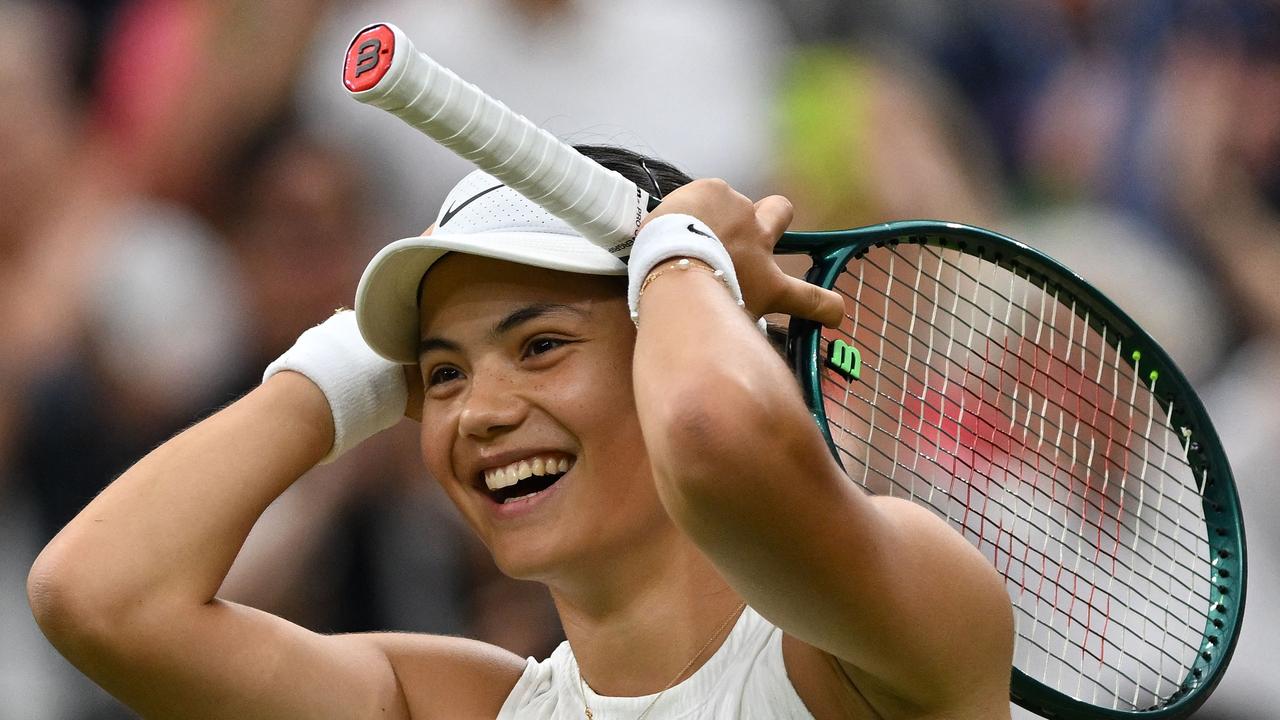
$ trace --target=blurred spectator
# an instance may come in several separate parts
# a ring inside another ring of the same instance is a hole
[[[0,7],[0,99],[12,111],[0,114],[0,145],[5,149],[0,165],[0,303],[4,342],[0,344],[0,639],[0,720],[41,720],[76,716],[83,696],[106,696],[55,654],[34,625],[25,598],[25,575],[46,537],[40,511],[14,458],[29,422],[32,389],[53,358],[69,358],[75,353],[90,284],[88,280],[98,252],[94,229],[116,193],[102,181],[108,173],[82,134],[82,109],[71,70],[80,39],[74,17],[49,4],[4,2]]]
[[[1273,680],[1280,671],[1280,651],[1273,640],[1280,632],[1280,607],[1273,598],[1280,589],[1280,535],[1271,519],[1280,507],[1280,489],[1274,481],[1280,423],[1280,210],[1280,5],[1273,3],[1236,3],[1206,8],[1171,32],[1152,82],[1151,106],[1141,155],[1153,181],[1144,184],[1169,223],[1190,240],[1224,279],[1223,288],[1235,311],[1239,349],[1222,361],[1207,400],[1231,459],[1244,509],[1249,553],[1249,591],[1243,631],[1230,671],[1202,713],[1207,718],[1270,717],[1280,705],[1280,692]],[[1191,335],[1202,329],[1191,325]]]
[[[99,29],[101,45],[92,81],[94,101],[89,119],[95,140],[114,155],[118,171],[140,191],[189,202],[199,207],[218,199],[218,193],[234,185],[236,179],[228,176],[227,160],[289,103],[289,89],[326,1],[322,0],[285,0],[216,2],[209,0],[114,0],[112,11],[102,17],[96,3],[82,3],[91,17],[97,16],[107,24]]]
[[[45,537],[51,537],[111,479],[160,442],[226,396],[229,383],[240,368],[243,320],[237,271],[225,250],[202,223],[172,207],[141,204],[121,209],[119,219],[100,228],[103,250],[93,276],[89,280],[83,349],[45,362],[24,430],[20,468],[42,510]]]
[[[244,390],[256,384],[264,367],[292,344],[302,331],[322,321],[338,307],[352,305],[357,281],[377,237],[371,232],[367,202],[369,195],[366,167],[337,149],[301,133],[285,120],[265,132],[262,140],[251,147],[237,173],[237,189],[231,194],[224,220],[228,240],[246,280],[245,300],[251,325],[248,376],[243,379]]]
[[[880,43],[853,51],[818,45],[794,53],[779,100],[779,123],[775,162],[779,173],[776,190],[792,198],[797,210],[793,227],[800,229],[846,228],[892,220],[931,217],[989,226],[1003,210],[1004,201],[996,177],[992,148],[963,101],[943,79],[927,65]]]
[[[64,30],[63,16],[54,9],[30,4],[9,3],[0,6],[0,99],[6,107],[23,109],[0,116],[0,145],[6,149],[0,167],[0,307],[4,307],[4,342],[0,348],[0,464],[5,459],[9,436],[21,422],[16,416],[29,385],[48,357],[67,353],[78,326],[78,318],[96,248],[91,230],[108,193],[99,184],[100,168],[80,153],[85,151],[77,105],[68,72],[75,35]]]
[[[1225,285],[1239,312],[1243,335],[1280,336],[1280,284],[1276,280],[1280,256],[1280,136],[1280,7],[1273,4],[1271,13],[1261,26],[1236,27],[1237,33],[1182,31],[1170,37],[1165,57],[1154,76],[1149,128],[1142,152],[1154,182],[1145,184],[1160,193],[1165,218],[1185,236],[1200,241],[1203,252],[1229,280]]]

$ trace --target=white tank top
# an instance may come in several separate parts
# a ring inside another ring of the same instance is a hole
[[[664,692],[647,716],[648,720],[700,719],[719,720],[814,720],[787,677],[782,651],[782,632],[748,606],[739,618],[726,640],[713,656],[690,677]],[[577,662],[566,640],[542,663],[529,658],[525,670],[499,712],[497,720],[580,720],[585,717],[582,693],[597,720],[635,720],[654,699],[654,695],[635,697],[610,697],[598,695],[584,684],[580,688]]]

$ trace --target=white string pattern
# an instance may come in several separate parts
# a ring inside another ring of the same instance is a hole
[[[1195,661],[1209,615],[1213,568],[1201,500],[1202,485],[1185,458],[1190,439],[1174,429],[1141,365],[1113,332],[1075,302],[992,263],[948,249],[905,244],[874,249],[848,266],[834,288],[846,296],[847,318],[839,330],[824,330],[824,346],[839,338],[861,352],[861,375],[855,380],[829,368],[821,374],[825,411],[838,456],[851,476],[871,493],[902,496],[931,507],[974,543],[1004,576],[1016,613],[1015,666],[1025,674],[1072,697],[1125,711],[1159,707],[1183,686]]]

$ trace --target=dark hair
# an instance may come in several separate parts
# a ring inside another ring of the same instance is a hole
[[[618,173],[633,182],[652,197],[660,200],[675,189],[692,181],[692,177],[667,162],[641,154],[631,150],[614,146],[582,144],[573,146],[577,151],[605,167]]]

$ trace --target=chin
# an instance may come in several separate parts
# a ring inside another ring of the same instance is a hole
[[[530,543],[519,537],[507,537],[496,541],[489,549],[496,566],[505,575],[517,580],[536,581],[545,583],[553,579],[569,564],[572,554],[568,548],[557,549],[555,543],[546,538]]]

